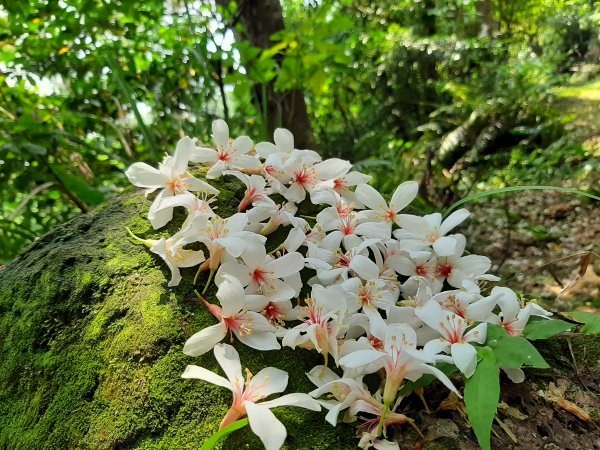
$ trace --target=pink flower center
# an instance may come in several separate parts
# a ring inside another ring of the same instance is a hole
[[[444,337],[452,344],[463,342],[463,335],[466,328],[466,324],[465,320],[461,318],[457,318],[456,315],[452,314],[446,318],[445,323],[443,322],[440,323],[440,327],[444,333]]]
[[[344,190],[346,187],[346,183],[344,179],[340,178],[341,179],[335,179],[334,182],[334,190]]]
[[[227,329],[230,333],[236,332],[241,335],[250,335],[252,332],[252,324],[251,320],[245,317],[238,315],[234,315],[223,319],[223,323],[224,322]]]
[[[429,271],[427,267],[423,264],[416,266],[415,271],[417,275],[425,277],[429,275]]]
[[[282,321],[280,320],[286,316],[283,314],[278,305],[270,301],[261,313],[272,323]]]
[[[252,278],[257,284],[261,285],[266,284],[270,281],[269,272],[263,270],[259,268],[255,269],[252,273]]]
[[[232,158],[232,153],[224,150],[222,150],[218,155],[218,160],[225,162],[229,162]]]
[[[301,170],[297,172],[294,173],[294,181],[304,187],[312,185],[313,181],[314,173],[309,169],[307,169],[304,165]]]
[[[354,221],[349,218],[345,217],[341,219],[341,223],[338,228],[342,233],[346,236],[353,234],[355,229]]]
[[[453,269],[452,265],[450,264],[439,264],[437,270],[438,268],[438,272],[442,277],[447,278],[451,273]]]

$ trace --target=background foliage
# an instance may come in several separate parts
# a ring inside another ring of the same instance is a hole
[[[64,0],[54,1],[0,2],[0,263],[10,261],[24,245],[48,229],[119,194],[126,184],[122,172],[133,160],[156,161],[184,134],[208,141],[211,120],[223,116],[234,132],[249,134],[255,139],[268,139],[273,124],[285,124],[285,93],[301,91],[316,148],[328,156],[341,156],[356,162],[359,169],[372,173],[379,188],[388,191],[405,179],[421,179],[423,208],[444,207],[476,188],[528,183],[556,183],[575,179],[579,188],[598,192],[591,175],[598,166],[596,150],[583,147],[565,136],[564,126],[574,118],[562,116],[554,107],[554,87],[575,76],[582,80],[595,76],[600,54],[600,4],[589,0],[532,0],[310,1],[286,0],[280,3],[176,0]],[[285,27],[265,39],[268,45],[257,45],[245,19],[252,8],[267,22],[282,14]]]

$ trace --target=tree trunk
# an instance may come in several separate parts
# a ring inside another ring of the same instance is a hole
[[[315,142],[302,90],[296,89],[283,92],[276,92],[274,86],[276,80],[272,80],[265,88],[261,85],[255,85],[253,91],[256,102],[261,112],[267,119],[268,130],[271,135],[278,125],[288,129],[295,135],[295,144],[297,148],[308,148],[313,147]],[[243,31],[235,30],[237,40],[246,40],[253,46],[263,49],[272,47],[271,35],[285,29],[282,9],[279,0],[242,0],[239,4],[237,14],[243,27]],[[218,4],[226,7],[230,6],[230,0],[217,0]],[[283,60],[283,55],[276,55],[277,62],[281,64]],[[266,103],[266,111],[262,110]],[[266,102],[264,98],[265,92],[267,97]]]
[[[484,37],[491,38],[493,33],[494,25],[492,15],[492,5],[491,0],[478,0],[476,3],[477,14],[480,21],[480,37]]]

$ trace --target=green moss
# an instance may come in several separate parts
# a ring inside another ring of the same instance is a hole
[[[231,401],[231,394],[226,390],[198,380],[182,380],[181,374],[187,364],[196,364],[220,371],[211,353],[195,359],[181,353],[186,338],[203,327],[214,324],[214,319],[195,299],[191,289],[194,269],[183,270],[184,282],[176,289],[167,288],[169,273],[163,262],[141,245],[135,244],[125,231],[125,225],[144,238],[163,234],[152,231],[145,217],[150,202],[138,193],[121,198],[95,212],[58,227],[42,238],[0,273],[0,448],[23,449],[90,448],[195,449],[216,430]],[[334,428],[324,423],[324,414],[292,408],[280,408],[274,412],[288,428],[287,449],[354,448],[353,428],[344,426]],[[303,373],[321,361],[316,353],[291,351],[259,352],[237,345],[244,365],[254,373],[270,364],[290,372],[289,391],[307,391],[313,388]],[[240,184],[221,180],[216,185],[221,191],[216,211],[225,218],[233,213],[244,190]],[[261,448],[259,441],[246,429],[235,433],[222,444],[223,449]],[[164,233],[173,233],[179,224],[174,222]],[[216,290],[213,286],[209,291],[209,300]],[[183,213],[175,216],[181,224]]]

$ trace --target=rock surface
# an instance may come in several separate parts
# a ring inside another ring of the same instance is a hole
[[[161,260],[126,235],[125,226],[144,239],[158,236],[145,218],[150,202],[138,193],[119,198],[98,210],[55,228],[0,272],[0,449],[196,449],[216,431],[232,397],[228,391],[201,381],[180,379],[186,364],[197,364],[221,373],[211,353],[194,359],[181,353],[184,342],[191,334],[216,321],[194,297],[191,285],[195,269],[183,269],[184,280],[178,288],[168,289],[169,271]],[[583,407],[596,420],[599,416],[600,347],[595,336],[573,336],[570,350],[567,339],[556,339],[539,347],[554,369],[528,374],[528,381],[518,386],[503,382],[502,399],[507,406],[498,413],[516,440],[495,424],[492,448],[542,448],[585,449],[600,445],[597,423],[585,421],[539,394],[548,391],[551,382],[563,383],[565,398]],[[446,408],[448,392],[433,385],[425,393],[435,415],[425,416],[421,402],[411,395],[403,403],[405,412],[416,419],[426,438],[418,443],[415,433],[405,428],[390,430],[390,437],[399,441],[401,449],[474,449],[479,448],[459,406]],[[357,448],[353,427],[343,425],[333,428],[324,422],[324,414],[293,408],[279,408],[275,412],[289,430],[285,448],[304,450]],[[286,370],[290,376],[288,392],[307,392],[313,388],[304,373],[323,360],[314,352],[285,350],[260,353],[236,343],[243,364],[254,373],[268,365]],[[219,182],[218,214],[228,217],[244,194],[242,185]],[[246,428],[229,436],[222,444],[223,449],[262,449],[260,441]],[[181,212],[163,234],[172,234],[184,218]],[[206,297],[215,302],[213,286]]]
[[[137,192],[119,199],[96,211],[58,227],[35,243],[10,265],[0,271],[0,449],[126,449],[196,449],[215,432],[231,401],[231,392],[199,380],[182,380],[181,376],[187,364],[197,364],[220,372],[212,353],[192,359],[181,352],[187,336],[217,322],[194,297],[191,286],[195,269],[184,269],[181,287],[168,289],[169,272],[161,260],[127,236],[125,225],[141,237],[156,237],[145,217],[150,202]],[[288,429],[287,449],[355,448],[354,430],[344,426],[334,428],[324,423],[324,414],[296,408],[280,408],[274,411]],[[307,392],[313,388],[304,373],[322,360],[314,352],[289,350],[261,352],[236,344],[243,365],[255,373],[263,367],[273,365],[291,374],[287,392]],[[228,217],[243,194],[242,186],[221,184],[217,212]],[[230,436],[221,448],[263,448],[247,427]],[[181,222],[182,215],[165,233],[173,232]],[[214,301],[214,287],[206,297]]]

